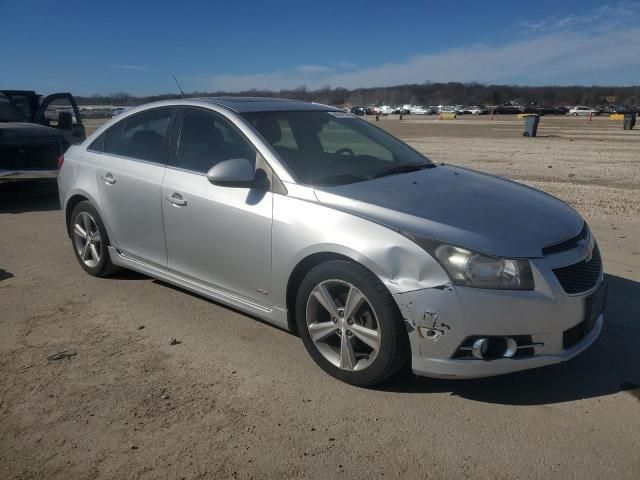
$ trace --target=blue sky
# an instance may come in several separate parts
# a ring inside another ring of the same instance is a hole
[[[301,1],[163,1],[59,1],[0,0],[0,44],[3,48],[0,70],[0,88],[27,88],[45,92],[68,90],[80,95],[124,91],[134,94],[152,94],[176,91],[171,75],[174,71],[187,91],[295,88],[304,85],[311,89],[325,86],[353,88],[437,81],[452,81],[538,85],[553,84],[575,84],[640,85],[640,0],[607,2],[583,0],[489,1],[376,1],[345,0]]]

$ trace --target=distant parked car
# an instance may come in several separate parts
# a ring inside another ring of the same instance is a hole
[[[496,114],[501,114],[514,115],[520,113],[521,113],[521,111],[518,107],[511,105],[499,105],[495,107],[494,106],[493,112]]]
[[[115,117],[123,113],[132,108],[133,107],[116,107],[111,110],[111,116],[114,117]]]
[[[550,105],[541,105],[543,106],[539,106],[535,107],[535,113],[539,114],[540,115],[553,115],[558,114],[558,112],[556,108]]]
[[[611,112],[608,113],[626,114],[631,113],[635,113],[635,112],[634,108],[628,105],[614,105],[616,106],[612,106]]]
[[[357,107],[352,107],[350,110],[351,113],[358,116],[364,116],[366,112],[366,110],[365,108],[360,106],[355,106]]]
[[[412,110],[411,111],[412,114],[419,115],[429,115],[434,113],[434,111],[429,107],[418,106],[414,106]]]
[[[376,115],[380,114],[380,110],[379,107],[375,106],[368,106],[365,111],[367,115]]]
[[[473,114],[474,115],[482,115],[487,114],[489,113],[489,109],[485,106],[481,105],[477,105],[469,108],[469,113]]]
[[[390,106],[386,105],[383,105],[379,107],[379,113],[383,115],[388,115],[394,113],[394,108]]]
[[[527,105],[525,106],[517,106],[519,113],[534,114],[540,113],[538,112],[538,108],[534,105]]]
[[[443,105],[439,107],[439,113],[449,113],[462,114],[463,112],[461,108],[461,107],[449,105]]]
[[[601,112],[597,109],[591,107],[583,106],[575,106],[569,110],[569,114],[573,116],[588,115],[599,115],[600,113]]]

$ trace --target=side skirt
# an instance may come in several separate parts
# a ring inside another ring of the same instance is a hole
[[[206,285],[145,263],[139,260],[128,257],[120,253],[114,248],[110,246],[108,248],[111,260],[114,265],[139,272],[149,276],[183,288],[213,300],[227,305],[260,318],[282,329],[289,330],[286,311],[278,308],[263,306],[223,290]]]

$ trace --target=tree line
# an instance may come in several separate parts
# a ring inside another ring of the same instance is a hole
[[[314,90],[303,87],[276,91],[256,89],[239,92],[192,92],[185,94],[189,97],[224,96],[248,96],[289,98],[339,106],[362,106],[386,104],[393,105],[407,104],[422,105],[501,105],[506,103],[525,105],[533,104],[538,105],[636,105],[640,104],[640,86],[541,86],[487,85],[476,83],[461,83],[457,82],[441,83],[426,82],[422,84],[412,84],[384,87],[351,89],[324,87]],[[154,101],[181,98],[180,94],[167,94],[148,96],[136,96],[123,92],[108,95],[95,95],[88,97],[76,97],[80,104],[91,105],[105,104],[123,106],[133,106]]]

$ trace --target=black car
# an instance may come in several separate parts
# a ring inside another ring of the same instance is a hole
[[[57,177],[58,161],[70,144],[82,142],[86,137],[84,128],[76,102],[69,93],[52,94],[44,98],[32,91],[10,90],[0,90],[0,183]]]
[[[511,105],[501,105],[494,107],[493,112],[495,114],[515,115],[516,114],[523,113],[521,109],[515,106]]]
[[[350,112],[355,115],[359,116],[363,116],[366,114],[366,110],[365,107],[357,106],[350,108]]]
[[[546,105],[542,105],[544,106],[539,106],[535,107],[535,113],[536,113],[542,116],[543,115],[554,115],[558,114],[558,110],[554,106]]]

